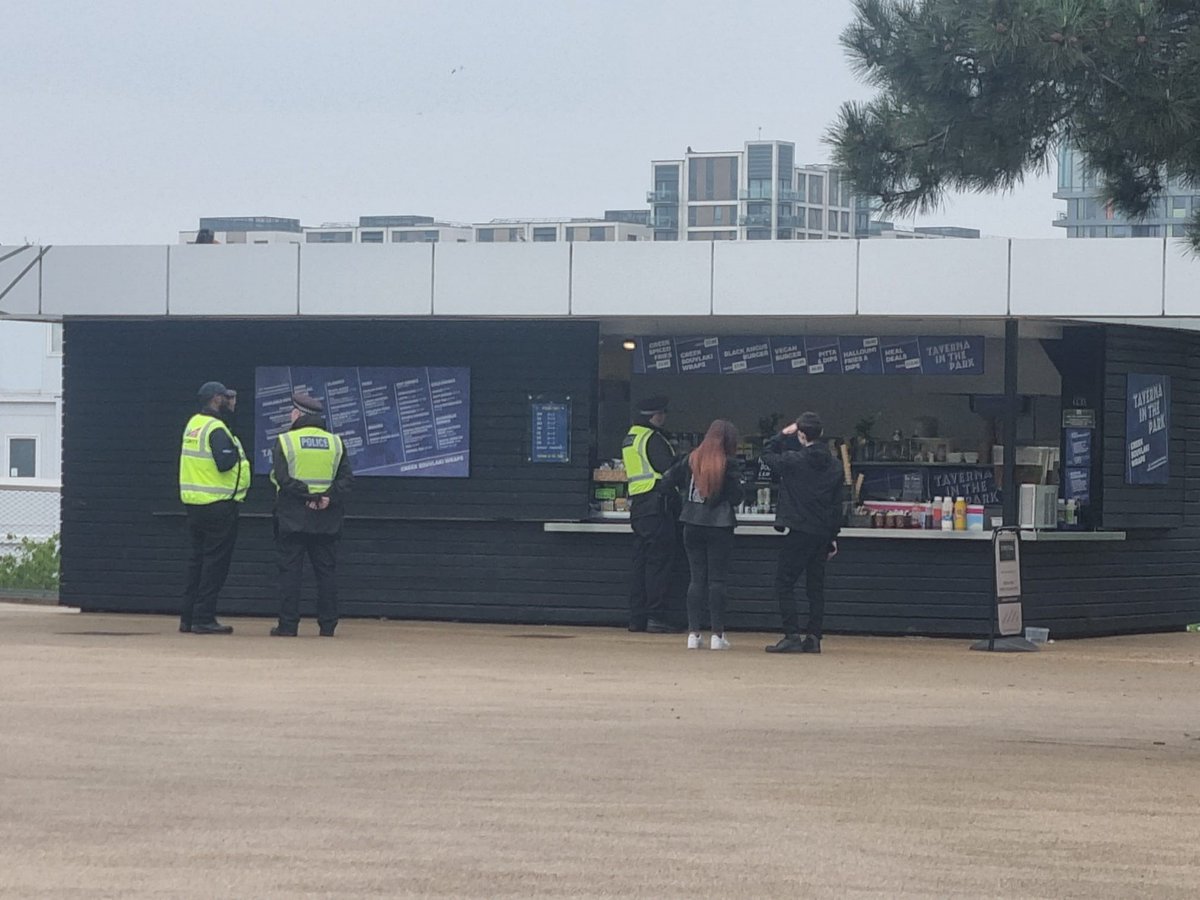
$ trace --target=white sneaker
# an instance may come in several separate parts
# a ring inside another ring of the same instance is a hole
[[[731,643],[722,635],[714,634],[711,636],[710,647],[711,650],[727,650],[731,648]]]
[[[687,649],[691,650],[702,649],[702,636],[698,633],[689,633],[687,641]]]

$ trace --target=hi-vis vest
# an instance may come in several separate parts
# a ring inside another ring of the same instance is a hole
[[[647,447],[649,441],[655,432],[653,428],[634,424],[630,429],[623,443],[622,456],[628,482],[628,492],[630,496],[636,496],[653,491],[663,474],[654,470],[648,458]]]
[[[187,423],[183,435],[179,471],[180,499],[186,505],[206,505],[227,500],[243,501],[250,485],[251,467],[240,442],[220,419],[203,413],[196,413]],[[210,449],[209,438],[214,431],[223,431],[230,438],[238,453],[238,463],[226,472],[218,470]]]
[[[344,453],[344,445],[341,438],[323,429],[311,426],[281,433],[277,438],[282,449],[288,472],[293,478],[306,483],[310,494],[326,493],[332,485]],[[280,486],[276,483],[277,492]]]

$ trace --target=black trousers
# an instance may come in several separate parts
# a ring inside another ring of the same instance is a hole
[[[723,634],[725,629],[726,586],[734,535],[734,528],[709,527],[684,524],[683,529],[683,540],[690,568],[690,578],[687,596],[688,630],[693,633],[701,631],[704,607],[707,603],[712,633]]]
[[[181,626],[190,628],[192,624],[207,624],[215,621],[218,596],[226,580],[231,562],[238,529],[238,504],[232,499],[211,504],[186,507],[191,546],[181,610]]]
[[[289,533],[276,536],[279,580],[279,627],[286,631],[296,631],[300,621],[301,576],[305,556],[310,560],[317,583],[317,616],[319,627],[324,631],[332,631],[338,623],[338,603],[336,573],[336,550],[339,536]]]
[[[664,620],[668,609],[668,597],[677,538],[674,520],[664,512],[636,517],[630,522],[635,535],[630,602],[630,624],[635,627],[644,626],[648,619]]]
[[[799,623],[799,611],[794,589],[800,576],[805,574],[809,611],[807,633],[819,639],[822,635],[825,601],[824,589],[826,564],[830,548],[830,539],[791,530],[784,536],[778,562],[775,585],[776,598],[779,605],[784,635],[797,635],[802,634]]]

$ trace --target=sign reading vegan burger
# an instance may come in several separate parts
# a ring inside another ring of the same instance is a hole
[[[470,370],[466,368],[420,367],[294,367],[261,367],[256,369],[254,473],[265,474],[271,469],[271,451],[277,435],[290,427],[291,395],[294,390],[303,390],[324,401],[328,429],[342,437],[355,476],[430,477],[469,477],[470,459]]]

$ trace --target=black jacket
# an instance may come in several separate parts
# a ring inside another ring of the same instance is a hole
[[[275,509],[276,526],[280,534],[302,533],[306,534],[335,535],[341,533],[344,517],[344,499],[350,489],[353,479],[347,454],[343,453],[331,488],[323,494],[309,494],[307,485],[289,474],[285,459],[277,439],[273,448],[272,472],[278,487]],[[325,420],[320,416],[304,415],[291,425],[290,430],[312,427],[326,429]],[[310,509],[306,504],[322,496],[330,496],[330,506],[323,510]]]
[[[639,518],[643,516],[664,513],[673,516],[678,516],[678,503],[676,494],[665,490],[660,480],[653,491],[630,498],[630,518]],[[674,465],[676,458],[674,449],[664,432],[649,421],[648,417],[639,417],[633,424],[653,429],[653,433],[648,440],[646,447],[647,457],[652,468],[657,472],[664,474]]]
[[[664,476],[662,483],[666,488],[683,492],[682,511],[679,518],[685,524],[707,527],[731,528],[737,525],[735,509],[744,499],[744,491],[739,472],[739,462],[735,459],[727,460],[724,483],[716,496],[702,499],[695,493],[689,456],[683,456]]]
[[[804,447],[795,439],[779,434],[767,441],[762,459],[781,480],[775,527],[784,527],[800,532],[833,540],[840,530],[843,512],[842,508],[844,492],[842,469],[823,442]]]

